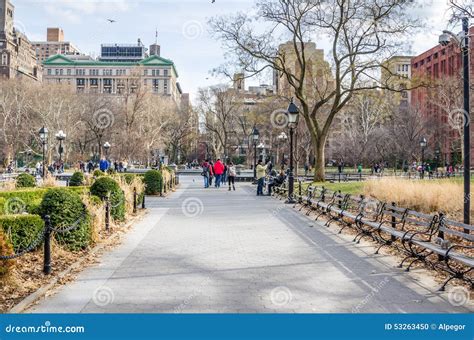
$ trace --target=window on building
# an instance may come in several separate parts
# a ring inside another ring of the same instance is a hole
[[[168,94],[168,80],[164,80],[164,84],[163,86],[165,95],[166,94]]]
[[[8,56],[5,52],[3,55],[2,53],[2,65],[7,65],[8,63]]]
[[[90,81],[90,85],[93,86],[98,86],[98,79],[96,78],[91,78]]]
[[[148,76],[148,71],[146,68],[144,71],[144,76]]]
[[[80,78],[76,79],[76,82],[77,86],[84,86],[85,84],[85,79],[83,78]]]
[[[67,69],[67,75],[70,76],[71,74],[71,69]]]
[[[50,69],[47,69],[47,73],[48,75],[52,75],[52,69],[48,68]]]
[[[164,76],[168,76],[168,71],[166,68],[164,71]]]

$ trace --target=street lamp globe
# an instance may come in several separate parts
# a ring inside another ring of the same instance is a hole
[[[259,140],[260,134],[259,135],[259,130],[255,127],[252,132],[252,136],[255,143]]]
[[[66,135],[63,131],[64,130],[59,130],[57,134],[55,136],[58,141],[63,141],[65,140],[67,136]]]
[[[425,148],[427,146],[427,142],[426,138],[423,137],[420,141],[420,144],[421,148]]]
[[[297,106],[295,105],[293,101],[292,100],[288,108],[288,124],[290,128],[294,128],[297,126],[299,119],[299,110]]]
[[[43,143],[45,143],[48,137],[48,133],[49,133],[47,128],[43,126],[39,131],[39,135],[40,139]]]
[[[287,140],[288,138],[288,137],[285,132],[281,132],[279,136],[277,137],[279,141],[283,142]]]
[[[104,149],[109,150],[111,148],[111,144],[108,142],[107,142],[103,145]]]

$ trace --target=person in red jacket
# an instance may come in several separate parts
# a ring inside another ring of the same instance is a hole
[[[215,186],[216,188],[220,188],[220,187],[222,176],[224,172],[224,166],[220,159],[218,159],[214,165],[215,182]]]

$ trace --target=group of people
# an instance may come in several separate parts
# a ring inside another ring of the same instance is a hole
[[[262,160],[259,160],[257,164],[256,170],[257,178],[257,196],[264,196],[263,190],[265,186],[265,181],[267,185],[267,195],[271,196],[273,188],[281,185],[286,181],[287,175],[283,169],[283,167],[278,175],[276,171],[273,167],[272,162],[267,162],[264,166]]]
[[[216,188],[220,188],[222,184],[223,185],[228,184],[229,191],[236,190],[235,186],[236,168],[232,161],[225,164],[219,159],[214,163],[209,160],[205,160],[202,165],[202,175],[204,179],[204,187],[207,188],[211,187],[213,183]]]
[[[99,169],[104,172],[110,169],[112,169],[118,172],[126,172],[128,168],[128,162],[124,160],[119,162],[117,161],[112,162],[108,160],[103,156],[98,163],[91,160],[87,163],[80,161],[79,164],[79,169],[83,172],[92,173],[94,170]]]

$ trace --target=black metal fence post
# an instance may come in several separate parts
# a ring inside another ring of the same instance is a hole
[[[137,212],[137,190],[135,187],[133,190],[133,214],[136,214]]]
[[[394,203],[393,201],[392,204],[391,204],[393,208],[392,209],[392,213],[393,213],[391,220],[391,225],[394,230],[396,229],[396,217],[394,216],[396,212],[396,210],[394,208],[396,205],[395,201]],[[396,241],[396,237],[393,235],[391,235],[391,241],[394,242]]]
[[[44,219],[45,225],[45,230],[44,251],[44,262],[43,271],[45,275],[47,275],[51,274],[51,235],[52,229],[51,224],[51,220],[49,215],[46,215]]]
[[[108,231],[110,227],[110,200],[109,196],[107,196],[105,202],[105,229]]]
[[[145,200],[146,196],[144,192],[143,194],[142,201],[142,209],[145,209]]]

